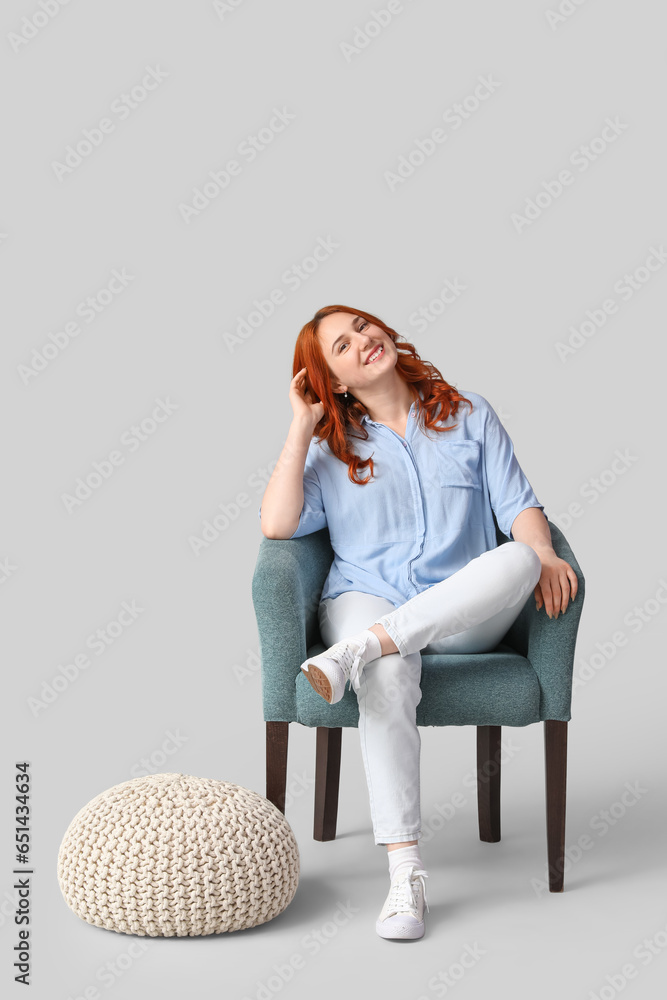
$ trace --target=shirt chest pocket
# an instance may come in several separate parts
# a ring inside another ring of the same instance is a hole
[[[482,490],[482,475],[480,467],[481,453],[481,445],[479,441],[473,440],[466,440],[450,441],[446,440],[447,435],[443,433],[437,443],[436,452],[440,487],[464,487],[480,491]]]

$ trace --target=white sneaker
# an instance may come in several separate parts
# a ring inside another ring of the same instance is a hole
[[[336,703],[343,697],[346,683],[350,680],[350,687],[358,691],[361,683],[360,674],[365,664],[363,654],[366,650],[366,643],[349,640],[344,640],[335,644],[324,652],[308,659],[301,666],[302,671],[315,691],[331,704]]]
[[[418,939],[424,935],[424,904],[428,908],[424,878],[428,876],[425,870],[413,867],[400,869],[391,885],[390,890],[376,924],[376,930],[379,936],[388,939]]]

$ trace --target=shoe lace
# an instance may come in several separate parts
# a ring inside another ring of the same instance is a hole
[[[412,867],[404,875],[391,883],[388,903],[390,910],[396,913],[411,911],[415,912],[417,907],[416,891],[417,887],[415,884],[418,879],[421,884],[424,900],[428,912],[430,912],[427,901],[425,879],[429,875],[425,870]]]
[[[348,641],[342,641],[334,646],[328,655],[339,663],[349,680],[350,686],[355,692],[359,691],[361,684],[360,675],[365,663],[362,655],[366,648],[366,644],[358,646],[350,644]]]

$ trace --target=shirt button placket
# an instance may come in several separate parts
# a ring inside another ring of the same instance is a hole
[[[408,582],[413,588],[415,595],[420,592],[411,571],[413,562],[418,559],[423,550],[425,538],[425,525],[424,506],[420,480],[415,461],[407,441],[401,439],[404,446],[409,456],[408,462],[413,492],[413,499],[415,506],[416,523],[418,534],[415,542],[419,544],[419,549],[415,556],[408,562],[407,569]]]

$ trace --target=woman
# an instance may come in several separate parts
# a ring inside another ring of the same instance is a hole
[[[556,618],[577,594],[577,577],[571,566],[554,552],[544,511],[517,461],[511,441],[487,399],[475,393],[460,394],[398,334],[373,314],[335,304],[319,310],[297,337],[289,396],[294,413],[287,440],[265,492],[260,510],[262,532],[268,538],[293,538],[328,527],[335,556],[319,602],[320,633],[329,648],[300,666],[313,688],[330,704],[339,701],[348,680],[358,699],[360,743],[367,778],[375,843],[387,845],[391,887],[375,927],[383,938],[418,938],[424,936],[425,871],[420,854],[420,737],[416,723],[422,652],[485,652],[495,648],[534,591],[537,608]],[[510,541],[498,546],[492,514]]]

